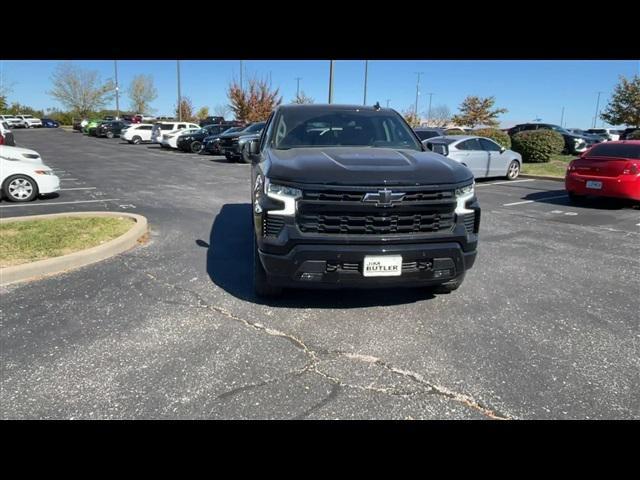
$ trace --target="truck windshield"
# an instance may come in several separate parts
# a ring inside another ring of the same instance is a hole
[[[298,108],[282,109],[273,128],[271,143],[276,149],[319,147],[333,147],[356,146],[408,149],[421,151],[422,147],[410,129],[398,115],[392,112],[382,112],[367,110],[329,110]]]

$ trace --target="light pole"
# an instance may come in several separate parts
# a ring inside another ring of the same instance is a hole
[[[596,126],[597,116],[598,118],[599,104],[600,96],[602,92],[598,91],[597,94],[598,94],[597,99],[595,114],[592,128],[595,128]]]
[[[386,99],[386,107],[389,108],[389,103],[391,99]]]
[[[297,87],[296,94],[296,98],[299,98],[300,80],[303,78],[301,77],[295,77],[297,81]]]
[[[240,90],[243,91],[243,62],[244,61],[240,60]]]
[[[563,105],[562,110],[560,124],[561,127],[564,127],[563,123],[565,107]]]
[[[414,72],[417,76],[416,93],[415,106],[414,111],[414,115],[417,122],[418,112],[418,102],[419,92],[420,76],[425,73],[423,72]]]
[[[333,99],[333,78],[334,64],[334,60],[330,60],[330,67],[329,88],[329,94],[328,103],[332,105]]]
[[[434,94],[435,93],[431,92],[429,94],[428,92],[429,98],[428,115],[428,121],[430,124],[431,117],[431,113],[432,97]]]
[[[181,93],[181,89],[180,68],[180,62],[181,61],[177,60],[177,73],[178,103],[178,120],[182,122]]]
[[[114,60],[115,77],[115,81],[116,101],[116,118],[119,118],[119,92],[118,75],[117,64],[117,60]]]
[[[366,105],[367,93],[367,89],[368,69],[368,60],[365,60],[365,67],[364,86],[364,94],[363,105]]]

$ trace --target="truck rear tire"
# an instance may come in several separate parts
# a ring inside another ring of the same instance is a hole
[[[253,270],[253,278],[254,290],[257,296],[265,298],[272,298],[280,296],[282,293],[282,288],[274,286],[269,284],[267,275],[261,262],[259,257],[257,243],[254,237],[253,260],[254,267]]]

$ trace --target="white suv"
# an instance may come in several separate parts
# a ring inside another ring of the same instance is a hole
[[[24,128],[41,127],[42,127],[42,123],[40,119],[36,118],[31,115],[16,115],[16,116],[20,121],[20,126]]]
[[[193,128],[197,129],[202,128],[198,125],[193,123],[181,122],[157,122],[153,127],[151,137],[151,142],[156,143],[161,143],[163,133],[169,133],[170,131],[179,130],[187,128]]]
[[[131,144],[138,144],[144,142],[150,142],[153,125],[151,124],[139,123],[141,124],[132,124],[121,133],[121,139],[128,141]]]
[[[0,115],[0,122],[6,122],[10,129],[11,128],[15,128],[20,126],[21,124],[21,120],[12,115]]]

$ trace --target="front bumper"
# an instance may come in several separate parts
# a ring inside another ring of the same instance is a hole
[[[337,244],[309,245],[296,245],[287,255],[272,255],[259,250],[259,257],[272,285],[286,287],[327,288],[352,287],[357,288],[368,288],[402,286],[421,286],[438,285],[460,277],[473,266],[476,256],[476,250],[464,252],[459,244],[454,242],[438,243],[383,245],[341,245]],[[362,273],[362,263],[366,255],[402,255],[402,275],[390,277],[365,277]]]
[[[588,195],[617,198],[622,198],[640,201],[640,174],[632,175],[620,175],[616,177],[590,176],[581,175],[569,172],[565,178],[565,189],[569,192],[578,195]],[[602,182],[602,188],[598,189],[586,188],[587,181],[595,181]]]

